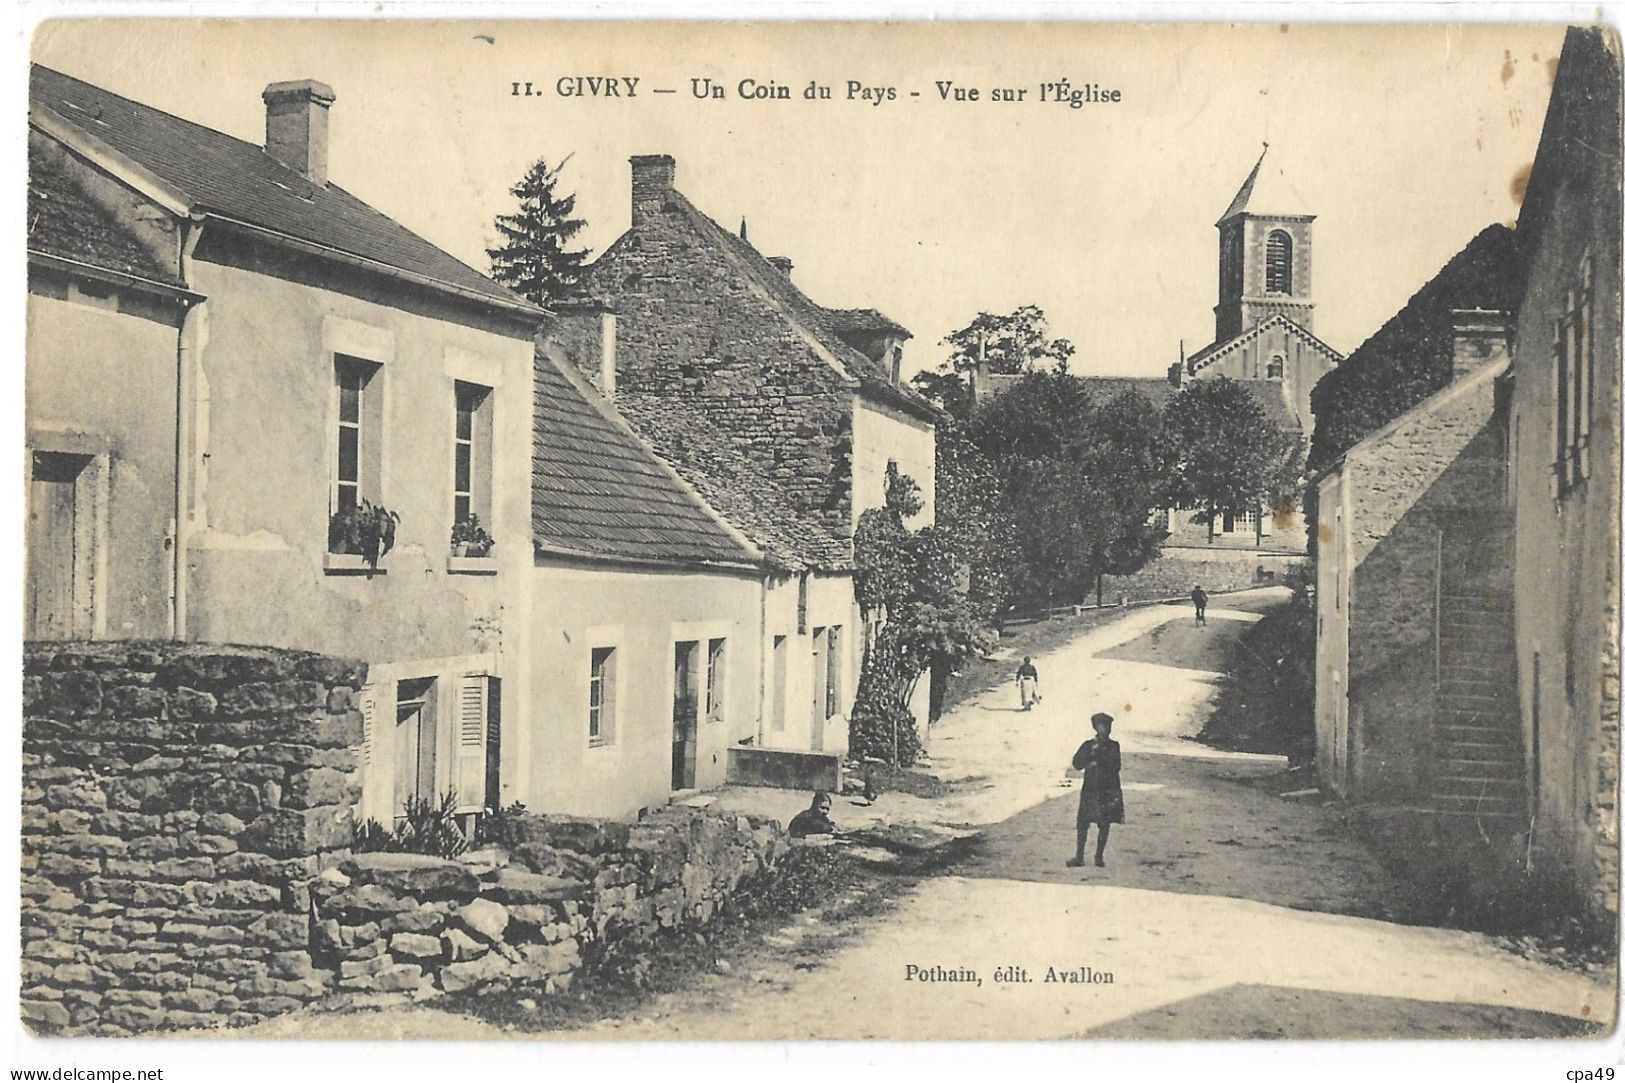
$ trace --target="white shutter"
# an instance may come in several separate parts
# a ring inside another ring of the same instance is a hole
[[[362,790],[359,815],[363,820],[369,817],[387,823],[387,815],[379,816],[378,809],[388,809],[389,797],[387,790],[392,780],[380,750],[377,723],[377,694],[375,689],[368,687],[357,693],[355,704],[362,717],[363,733],[360,755],[360,767]]]
[[[480,811],[485,805],[486,744],[490,679],[484,675],[471,675],[461,678],[458,684],[454,725],[457,806],[459,812]]]

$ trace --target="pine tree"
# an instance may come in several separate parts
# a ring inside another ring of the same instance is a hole
[[[544,159],[538,159],[510,192],[520,202],[516,213],[496,216],[495,227],[505,243],[487,251],[495,279],[539,305],[566,295],[579,279],[590,250],[567,247],[587,222],[574,216],[576,195],[555,192],[560,172],[569,159],[568,155],[557,167],[549,167]]]

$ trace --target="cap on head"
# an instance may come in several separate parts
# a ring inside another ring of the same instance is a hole
[[[1114,717],[1103,712],[1098,712],[1091,716],[1091,724],[1097,727],[1104,725],[1109,727],[1114,723]]]

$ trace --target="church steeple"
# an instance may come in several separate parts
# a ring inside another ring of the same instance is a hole
[[[1284,315],[1307,330],[1313,331],[1313,303],[1310,299],[1311,225],[1315,216],[1305,212],[1305,201],[1290,185],[1265,143],[1261,154],[1216,225],[1220,233],[1218,303],[1215,307],[1216,341],[1225,342],[1274,314]]]

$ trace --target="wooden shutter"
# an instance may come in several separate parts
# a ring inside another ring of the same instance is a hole
[[[377,719],[378,696],[374,688],[364,688],[357,694],[356,707],[362,716],[363,734],[360,752],[360,767],[362,790],[360,806],[360,818],[364,820],[368,818],[376,819],[387,824],[390,799],[389,789],[392,779],[385,758],[380,752]]]
[[[479,811],[485,807],[486,749],[490,679],[484,675],[469,675],[460,679],[457,690],[454,726],[457,807],[459,812]]]

